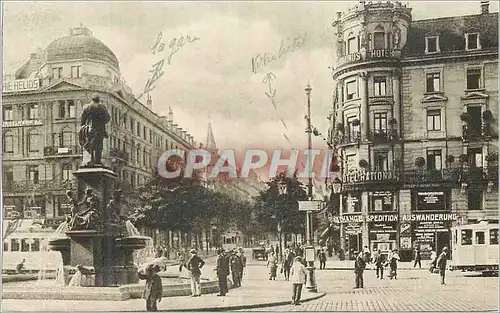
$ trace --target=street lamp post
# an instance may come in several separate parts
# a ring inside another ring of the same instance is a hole
[[[309,260],[307,268],[308,272],[308,278],[306,284],[306,289],[312,292],[317,292],[317,287],[315,279],[315,267],[314,263],[315,257],[314,239],[312,223],[311,212],[306,210],[306,241],[308,245],[306,249],[310,251],[312,248],[312,260],[313,261]],[[307,97],[307,114],[306,118],[307,126],[305,131],[308,137],[308,151],[312,150],[312,142],[311,111],[311,105],[310,98],[312,89],[309,84],[305,89]],[[312,175],[308,175],[308,198],[311,202],[313,198],[313,179]],[[308,165],[312,167],[312,164]],[[307,252],[306,255],[307,258]]]
[[[279,238],[279,257],[281,262],[283,260],[283,256],[282,237],[282,232],[281,234],[282,228],[281,221],[282,220],[278,219],[278,223],[277,228]],[[278,189],[279,193],[281,196],[286,195],[287,189],[287,185],[286,181],[281,180],[278,184]]]

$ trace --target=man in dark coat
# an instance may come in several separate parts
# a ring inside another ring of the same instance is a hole
[[[355,263],[355,273],[356,279],[355,277],[356,287],[354,288],[363,288],[364,286],[363,277],[363,273],[365,269],[366,265],[363,254],[361,251],[356,258]]]
[[[376,268],[376,274],[377,278],[383,279],[384,268],[386,263],[385,256],[379,251],[376,256],[374,260],[374,261]]]
[[[225,296],[228,292],[227,277],[230,273],[229,264],[229,259],[225,254],[224,250],[223,249],[219,249],[219,254],[217,260],[216,272],[218,279],[219,286],[220,292],[217,296]]]
[[[160,271],[160,267],[157,265],[152,266],[148,266],[145,274],[139,273],[139,278],[147,280],[144,288],[143,297],[146,301],[146,311],[158,311],[157,306],[157,302],[161,302],[162,294],[163,290],[162,289],[162,284],[161,279],[158,273]]]
[[[241,260],[241,258],[237,255],[235,250],[231,250],[231,255],[229,259],[231,272],[232,276],[232,282],[233,280],[234,287],[240,287],[241,285],[241,279],[240,275],[242,271],[243,267]]]
[[[439,271],[441,279],[441,285],[445,285],[445,272],[447,263],[448,255],[448,248],[445,246],[442,250],[442,251],[437,260],[437,266],[439,269]]]
[[[415,268],[418,262],[419,268],[421,268],[421,255],[420,248],[418,247],[416,247],[415,251],[414,255],[415,254],[414,262],[414,266]]]

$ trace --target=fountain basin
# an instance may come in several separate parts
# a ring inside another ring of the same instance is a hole
[[[152,239],[151,238],[146,236],[127,236],[129,237],[124,237],[115,239],[116,245],[117,247],[122,249],[139,250],[144,248],[147,246],[147,242]]]
[[[50,250],[56,251],[60,251],[69,250],[70,248],[70,238],[65,236],[60,236],[62,237],[49,238],[48,242],[48,246]]]

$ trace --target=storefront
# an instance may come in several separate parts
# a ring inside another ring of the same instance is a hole
[[[332,219],[334,224],[339,225],[341,230],[340,232],[341,238],[341,246],[344,251],[345,255],[351,259],[356,255],[356,253],[361,251],[363,247],[362,229],[364,222],[364,216],[360,214],[355,214],[351,215],[334,216]]]
[[[397,248],[397,237],[398,221],[399,219],[397,213],[391,214],[372,214],[368,215],[366,220],[368,224],[369,234],[369,246],[371,251],[377,250],[383,252],[381,253],[388,254],[392,250]]]

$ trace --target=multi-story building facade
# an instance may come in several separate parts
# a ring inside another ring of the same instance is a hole
[[[403,258],[411,257],[411,251],[418,245],[426,256],[431,248],[438,249],[451,244],[450,228],[457,223],[473,223],[483,219],[498,221],[498,110],[498,13],[489,13],[488,2],[481,2],[480,14],[413,21],[410,8],[398,2],[361,2],[346,13],[338,13],[333,25],[336,29],[337,43],[337,62],[332,74],[335,84],[330,138],[339,155],[342,186],[337,198],[339,207],[335,221],[340,227],[341,246],[346,251],[360,251],[365,246],[385,251],[396,248],[400,249]]]
[[[168,117],[160,116],[152,111],[152,100],[148,94],[145,103],[135,97],[122,78],[117,58],[112,51],[83,26],[71,29],[70,35],[56,40],[49,45],[46,50],[32,54],[30,59],[10,77],[5,77],[2,96],[3,123],[2,127],[3,177],[3,199],[4,217],[9,217],[21,214],[25,219],[39,218],[56,221],[68,213],[65,193],[65,189],[71,188],[72,178],[71,173],[80,166],[82,149],[78,145],[79,118],[83,105],[89,102],[92,94],[96,92],[111,114],[111,120],[107,126],[109,137],[104,142],[103,161],[118,174],[118,181],[123,189],[133,188],[150,178],[159,156],[167,149],[177,148],[187,150],[196,146],[194,138],[174,122],[171,108]]]

